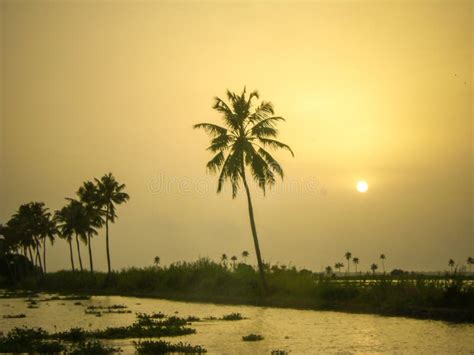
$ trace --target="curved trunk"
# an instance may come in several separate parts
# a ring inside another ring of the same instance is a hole
[[[41,255],[39,247],[39,243],[37,241],[36,246],[36,259],[37,259],[39,263],[40,270],[43,274],[44,271],[41,258]]]
[[[257,233],[256,227],[254,219],[253,208],[251,199],[250,192],[246,179],[245,172],[245,168],[242,163],[242,177],[244,185],[246,192],[248,204],[249,216],[254,244],[256,253],[259,271],[263,289],[266,293],[268,290],[268,288],[265,276],[264,269],[263,261],[262,261],[258,238]]]
[[[43,239],[43,268],[45,274],[47,272],[46,267],[46,235]]]
[[[90,270],[93,274],[94,271],[93,264],[92,252],[91,247],[91,238],[89,233],[88,235],[88,246],[89,256],[90,266]]]
[[[68,241],[70,252],[70,257],[71,261],[72,271],[75,272],[74,260],[73,255],[72,245],[72,241],[70,238]]]
[[[79,261],[80,271],[83,271],[82,258],[81,260],[80,246],[78,236],[76,233],[76,242],[78,254],[78,257]]]
[[[105,223],[106,229],[106,248],[107,258],[108,272],[110,275],[111,271],[110,250],[109,247],[109,233],[108,220],[109,210],[109,206],[107,206],[106,215],[106,219]]]

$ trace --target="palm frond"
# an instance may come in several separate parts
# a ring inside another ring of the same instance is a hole
[[[287,145],[283,143],[276,140],[260,137],[258,137],[258,139],[264,146],[268,146],[275,149],[277,148],[284,149],[288,150],[292,155],[293,157],[294,155],[294,154],[291,148]]]
[[[208,133],[212,135],[218,136],[219,135],[224,135],[227,133],[227,129],[223,127],[214,124],[208,123],[200,123],[193,126],[194,129],[203,129]]]

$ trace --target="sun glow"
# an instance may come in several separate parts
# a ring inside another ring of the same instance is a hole
[[[368,189],[368,183],[365,181],[362,180],[357,182],[356,187],[357,191],[361,193],[365,193]]]

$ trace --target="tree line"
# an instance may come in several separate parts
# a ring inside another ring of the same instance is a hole
[[[108,173],[100,178],[84,182],[76,192],[76,198],[66,198],[67,204],[58,210],[53,212],[42,202],[30,202],[21,205],[7,223],[0,225],[1,245],[1,254],[7,262],[7,266],[11,275],[17,274],[19,270],[11,270],[16,267],[15,262],[21,255],[43,274],[47,271],[47,246],[54,243],[57,237],[64,240],[69,244],[71,267],[73,271],[85,269],[82,260],[80,243],[84,243],[88,247],[89,261],[89,271],[94,272],[94,265],[92,251],[92,238],[99,234],[99,230],[105,227],[106,249],[108,273],[111,274],[111,263],[109,241],[109,224],[114,223],[117,217],[116,208],[130,199],[129,195],[124,191],[126,186],[118,182],[112,174]],[[78,269],[75,265],[73,247],[74,242],[77,253]]]

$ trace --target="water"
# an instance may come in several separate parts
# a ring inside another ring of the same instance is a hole
[[[269,354],[273,350],[285,350],[293,354],[338,353],[370,353],[431,354],[474,353],[474,325],[454,324],[440,321],[418,320],[396,317],[388,317],[330,312],[206,304],[169,301],[163,300],[113,296],[94,296],[91,300],[81,301],[82,305],[74,305],[75,301],[53,301],[39,302],[39,309],[29,309],[25,298],[0,299],[0,315],[25,313],[26,318],[18,319],[8,319],[0,318],[0,330],[4,333],[17,326],[41,327],[51,332],[67,330],[73,327],[81,327],[87,329],[97,329],[113,326],[129,325],[134,321],[136,312],[149,313],[160,311],[168,315],[186,317],[191,315],[203,318],[211,316],[219,317],[236,311],[249,319],[238,321],[204,321],[193,323],[192,327],[196,328],[196,334],[179,337],[163,338],[172,341],[183,341],[191,344],[205,346],[210,354]],[[116,304],[127,305],[133,314],[105,314],[100,318],[83,312],[87,306],[110,306]],[[130,339],[122,339],[109,344],[121,346],[125,354],[135,352]],[[262,334],[265,339],[259,342],[242,342],[241,337],[251,333]],[[46,298],[52,295],[41,294],[41,298]]]

